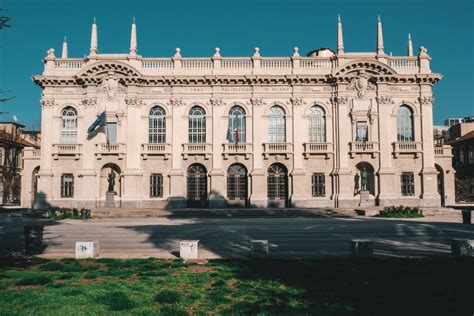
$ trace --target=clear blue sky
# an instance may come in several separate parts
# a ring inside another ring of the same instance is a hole
[[[131,19],[135,15],[137,21],[139,54],[146,56],[172,56],[176,47],[180,47],[184,56],[211,56],[216,46],[220,47],[222,56],[250,56],[256,46],[260,47],[262,56],[290,56],[293,46],[298,46],[302,54],[320,47],[336,48],[336,15],[341,14],[343,21],[345,51],[375,51],[377,14],[382,16],[384,32],[385,51],[398,55],[406,54],[407,33],[412,33],[415,52],[424,45],[433,59],[431,65],[432,71],[444,74],[444,79],[435,86],[434,123],[441,123],[446,117],[459,117],[474,115],[474,50],[474,0],[468,0],[358,0],[336,1],[296,0],[189,0],[174,1],[112,0],[0,0],[0,6],[8,10],[6,14],[13,17],[13,28],[0,31],[0,88],[10,90],[15,99],[0,105],[0,111],[8,111],[0,120],[10,119],[13,114],[29,127],[37,127],[40,115],[40,88],[36,87],[31,80],[32,75],[42,73],[43,68],[42,59],[50,47],[56,48],[56,55],[60,55],[63,36],[68,36],[69,57],[81,57],[88,53],[90,40],[90,30],[93,17],[97,16],[99,43],[99,52],[104,53],[128,52]]]

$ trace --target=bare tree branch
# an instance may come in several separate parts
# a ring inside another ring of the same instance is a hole
[[[8,28],[11,27],[10,20],[11,22],[11,17],[4,16],[0,16],[0,29]],[[5,11],[5,9],[0,9],[0,11]]]

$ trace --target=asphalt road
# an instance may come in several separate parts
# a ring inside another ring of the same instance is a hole
[[[13,253],[20,253],[24,248],[23,226],[33,224],[45,225],[43,241],[47,247],[41,256],[50,258],[59,257],[74,257],[75,241],[99,240],[100,246],[100,257],[135,258],[149,257],[175,258],[179,249],[179,240],[200,240],[200,258],[243,258],[249,255],[250,239],[265,239],[270,242],[270,257],[291,259],[318,257],[350,256],[350,239],[369,239],[375,242],[375,252],[376,256],[400,257],[449,256],[451,238],[474,239],[474,225],[462,225],[459,218],[429,218],[413,220],[392,220],[362,217],[344,218],[235,218],[218,219],[214,218],[180,219],[156,218],[130,219],[72,220],[53,221],[16,216],[11,213],[1,213],[0,218],[0,256]]]

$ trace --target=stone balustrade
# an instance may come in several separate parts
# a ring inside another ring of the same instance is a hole
[[[379,143],[377,142],[361,141],[354,141],[350,143],[350,154],[352,158],[357,154],[370,154],[374,157],[375,155],[379,153]]]
[[[126,144],[120,143],[98,143],[100,144],[96,144],[96,153],[97,159],[102,159],[100,158],[104,155],[117,155],[119,159],[122,159],[126,152]]]
[[[289,159],[290,155],[294,154],[293,153],[293,144],[291,143],[263,143],[264,150],[263,155],[264,153],[264,158],[267,159],[269,155],[284,155],[286,159]]]
[[[41,150],[39,149],[34,148],[30,147],[26,147],[23,151],[23,159],[40,159],[41,157]]]
[[[180,75],[193,74],[197,72],[204,75],[210,74],[223,75],[231,73],[236,74],[329,74],[340,65],[337,56],[331,57],[301,57],[224,57],[212,58],[208,57],[192,58],[172,57],[174,58],[139,58],[138,63],[133,66],[146,75]],[[69,58],[65,59],[59,58],[54,59],[54,70],[56,75],[74,75],[81,69],[93,62],[110,59],[107,54],[99,55],[93,60],[77,58]],[[386,59],[386,64],[402,74],[415,73],[419,72],[420,65],[417,57],[390,57]],[[126,58],[127,55],[123,55],[124,62],[128,62]]]
[[[434,149],[435,153],[435,157],[451,157],[452,155],[452,147],[448,145],[444,145],[442,146],[435,146]]]
[[[145,143],[147,144],[142,144],[142,155],[143,159],[147,159],[150,156],[164,156],[165,160],[169,158],[171,155],[171,144],[165,144],[149,143]]]
[[[229,156],[234,155],[241,155],[245,156],[245,159],[250,159],[250,157],[252,153],[252,144],[248,143],[224,143],[223,146],[223,155],[224,159],[228,159]]]
[[[393,153],[396,159],[400,154],[414,154],[416,158],[422,151],[422,143],[420,142],[396,142],[394,143],[393,144]]]
[[[189,155],[202,155],[206,158],[204,159],[209,159],[212,155],[212,144],[208,143],[186,143],[181,146],[183,146],[183,150],[182,155],[183,155],[183,159],[187,159]]]
[[[77,159],[79,159],[79,157],[82,153],[81,148],[82,150],[82,145],[80,144],[53,144],[52,149],[52,154],[54,159],[58,159],[61,156],[73,156]]]
[[[328,158],[328,155],[333,153],[333,145],[332,143],[328,143],[326,142],[322,143],[308,142],[310,143],[305,143],[303,144],[304,148],[304,155],[305,159],[307,159],[312,155],[326,155],[326,158]]]

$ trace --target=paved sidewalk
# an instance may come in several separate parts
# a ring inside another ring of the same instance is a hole
[[[474,225],[462,225],[460,215],[431,216],[419,219],[392,220],[388,219],[360,217],[330,218],[187,218],[132,218],[102,219],[85,221],[77,220],[52,221],[22,217],[13,217],[8,213],[1,213],[0,218],[0,255],[23,250],[23,226],[31,224],[45,224],[44,242],[47,246],[42,256],[50,258],[57,257],[74,257],[74,246],[76,241],[99,240],[101,257],[136,258],[150,257],[175,258],[179,249],[179,240],[196,239],[200,240],[200,258],[243,258],[248,256],[251,239],[267,239],[270,243],[270,256],[277,258],[306,258],[326,256],[350,256],[350,240],[357,238],[371,239],[375,242],[376,256],[400,257],[446,256],[450,254],[450,239],[455,238],[474,239]]]

